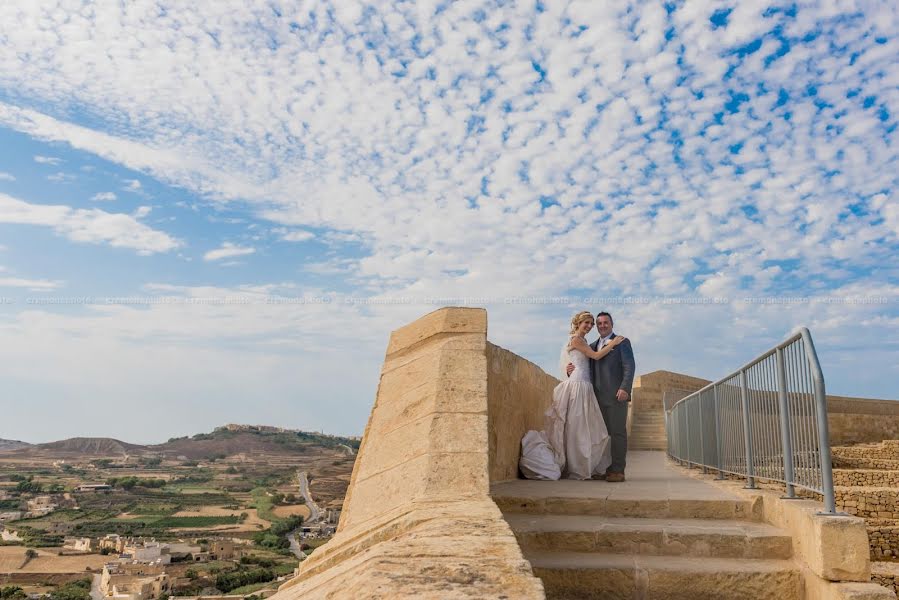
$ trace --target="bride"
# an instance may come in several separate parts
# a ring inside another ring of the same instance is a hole
[[[572,319],[569,339],[563,347],[560,359],[563,381],[554,389],[552,404],[544,416],[545,429],[542,433],[551,448],[556,469],[534,468],[540,464],[538,444],[528,444],[538,432],[528,432],[523,441],[521,464],[522,471],[528,478],[545,479],[556,479],[560,476],[571,479],[589,479],[593,476],[603,474],[611,463],[610,448],[610,438],[594,393],[589,360],[602,358],[627,338],[618,336],[597,351],[593,351],[586,342],[586,336],[594,326],[594,319],[589,311],[578,312]],[[571,377],[567,378],[565,370],[569,362],[576,366]]]

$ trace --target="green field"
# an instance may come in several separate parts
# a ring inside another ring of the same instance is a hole
[[[272,512],[273,507],[272,500],[267,494],[267,490],[263,488],[254,488],[251,493],[253,498],[253,505],[257,510],[258,517],[273,523],[282,520]]]
[[[149,524],[157,528],[200,528],[211,527],[221,525],[230,525],[238,523],[238,516],[189,516],[179,517],[169,516],[156,520]]]

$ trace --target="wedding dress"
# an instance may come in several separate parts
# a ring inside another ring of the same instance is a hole
[[[534,465],[545,464],[546,447],[535,443],[532,431],[524,436],[529,442],[526,448],[523,440],[521,467],[526,477],[537,479],[555,479],[560,476],[571,479],[590,479],[593,474],[603,474],[611,464],[610,438],[596,399],[591,380],[589,358],[579,350],[568,349],[572,335],[562,349],[560,360],[562,382],[554,389],[552,404],[544,415],[544,432],[537,432],[546,440],[558,470],[534,469]],[[569,378],[565,372],[569,361],[576,367]]]

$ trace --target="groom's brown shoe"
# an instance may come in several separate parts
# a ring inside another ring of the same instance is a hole
[[[624,473],[607,472],[606,477],[606,481],[611,482],[625,482],[625,477]]]
[[[590,479],[597,480],[606,480],[607,476],[606,472],[601,474],[593,474]]]

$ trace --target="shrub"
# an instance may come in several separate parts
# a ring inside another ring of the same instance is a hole
[[[241,569],[218,574],[216,578],[215,587],[225,593],[237,588],[256,583],[267,582],[276,578],[272,570],[267,568],[258,568],[246,570]]]

